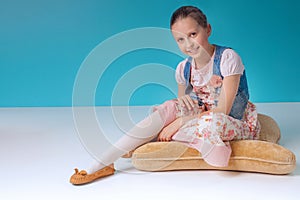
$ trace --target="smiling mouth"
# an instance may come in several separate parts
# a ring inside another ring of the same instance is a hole
[[[188,53],[190,54],[194,54],[198,53],[199,47],[199,46],[196,48],[195,48],[187,50]]]

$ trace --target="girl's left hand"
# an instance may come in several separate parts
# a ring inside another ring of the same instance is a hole
[[[182,118],[178,118],[175,120],[167,126],[162,129],[162,130],[159,134],[157,140],[160,141],[164,141],[168,142],[171,141],[172,137],[179,129],[182,125]]]

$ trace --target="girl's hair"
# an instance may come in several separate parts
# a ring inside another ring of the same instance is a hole
[[[170,25],[171,28],[173,24],[176,23],[177,20],[187,18],[185,17],[190,17],[194,19],[198,24],[204,28],[208,27],[207,26],[207,20],[206,16],[199,8],[192,6],[183,6],[179,8],[172,14]]]

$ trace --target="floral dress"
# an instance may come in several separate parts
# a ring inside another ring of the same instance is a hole
[[[193,148],[197,149],[201,153],[204,160],[210,165],[218,167],[224,167],[228,165],[231,153],[231,149],[229,141],[235,140],[258,139],[259,135],[260,127],[257,117],[256,107],[253,103],[249,102],[248,103],[242,120],[236,119],[228,115],[221,113],[208,112],[200,117],[190,120],[183,126],[179,130],[172,138],[175,141],[182,142]],[[221,77],[213,75],[207,85],[199,86],[192,81],[193,92],[202,100],[203,104],[200,108],[190,111],[188,111],[177,104],[177,117],[191,114],[200,113],[206,110],[210,110],[214,108],[216,104],[215,100],[218,98],[219,92],[215,90],[220,87],[222,83]]]

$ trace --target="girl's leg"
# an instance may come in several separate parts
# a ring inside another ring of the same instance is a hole
[[[127,134],[123,136],[113,145],[103,153],[95,164],[87,172],[83,170],[79,171],[76,167],[75,172],[71,177],[70,180],[71,184],[78,185],[88,183],[105,176],[112,175],[114,172],[113,164],[119,157],[145,143],[150,141],[156,137],[163,128],[176,119],[177,110],[176,101],[170,100],[159,106],[155,107],[154,112],[149,116],[140,122],[131,129]]]
[[[136,148],[141,145],[150,141],[157,136],[164,126],[165,122],[158,111],[153,112],[153,113],[137,124],[126,134],[123,136],[105,152],[102,155],[99,159],[99,162],[95,162],[92,167],[88,171],[88,173],[93,173],[107,166],[115,161],[123,155],[128,152]]]
[[[159,106],[155,107],[155,111],[143,120],[134,126],[128,133],[123,136],[113,145],[105,152],[102,155],[99,159],[99,162],[95,162],[92,166],[87,172],[91,173],[95,172],[109,165],[128,152],[135,149],[137,147],[150,141],[156,137],[162,129],[164,127],[176,119],[176,114],[177,110],[175,100],[170,100]]]

